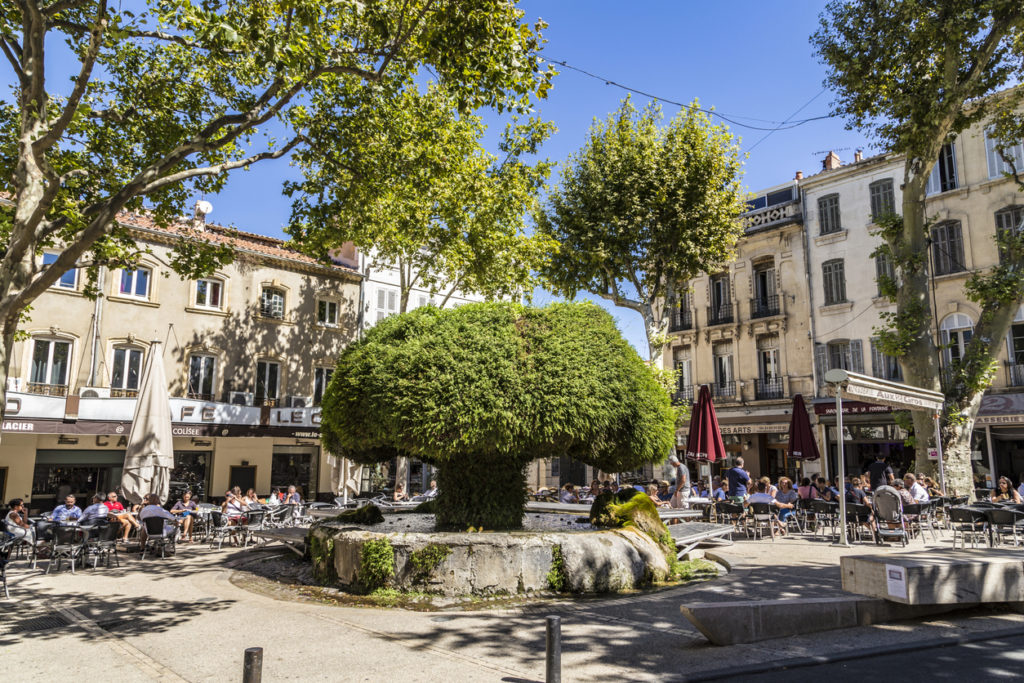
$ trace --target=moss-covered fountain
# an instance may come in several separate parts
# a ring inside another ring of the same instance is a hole
[[[437,466],[440,495],[433,504],[435,530],[426,533],[378,532],[370,511],[360,509],[318,522],[310,531],[309,545],[316,576],[322,582],[364,592],[387,586],[393,589],[455,595],[529,594],[536,591],[611,592],[629,590],[671,578],[675,567],[674,546],[650,499],[636,491],[599,497],[591,512],[592,531],[532,531],[523,529],[526,494],[525,468],[535,459],[566,454],[604,471],[620,471],[663,459],[673,446],[676,416],[667,394],[650,370],[618,332],[610,315],[593,304],[555,304],[541,309],[510,303],[487,303],[446,310],[426,307],[382,321],[343,353],[323,400],[323,445],[333,453],[367,465],[407,456]]]

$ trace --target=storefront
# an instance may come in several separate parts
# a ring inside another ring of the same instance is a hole
[[[184,399],[171,399],[175,465],[171,473],[171,497],[189,489],[201,500],[218,500],[229,486],[251,487],[264,496],[274,487],[297,486],[305,499],[332,499],[329,464],[319,444],[320,408],[288,409],[240,406]],[[45,396],[10,392],[0,442],[0,491],[5,501],[17,496],[28,500],[32,510],[45,509],[56,502],[58,494],[74,493],[84,503],[90,495],[118,489],[136,400]]]
[[[999,477],[1006,476],[1018,485],[1024,476],[1024,394],[1020,393],[987,395],[983,397],[972,438],[972,461],[976,488],[992,488]]]
[[[843,435],[845,459],[845,472],[852,474],[861,474],[881,453],[896,472],[913,471],[915,459],[914,449],[906,444],[908,431],[894,421],[892,407],[846,399],[843,403]],[[826,461],[825,468],[831,477],[838,471],[838,450],[839,437],[837,433],[835,399],[822,398],[813,400],[813,407],[825,434],[823,456]]]

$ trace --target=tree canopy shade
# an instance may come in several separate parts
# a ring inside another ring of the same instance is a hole
[[[628,98],[605,121],[595,121],[582,149],[570,157],[562,173],[560,186],[550,194],[548,205],[536,216],[537,231],[559,243],[559,250],[541,272],[555,290],[571,297],[585,290],[643,315],[651,360],[656,364],[661,355],[673,303],[694,275],[718,269],[731,258],[734,246],[742,230],[737,217],[743,210],[740,185],[741,163],[737,143],[725,127],[712,125],[709,116],[693,107],[684,107],[662,128],[660,109],[652,105],[639,112]]]
[[[133,239],[113,220],[120,211],[146,208],[161,225],[182,214],[193,192],[217,193],[231,171],[301,151],[308,167],[319,167],[311,155],[356,159],[373,151],[374,132],[393,133],[385,114],[411,101],[409,92],[426,90],[425,75],[445,94],[444,104],[465,113],[484,107],[526,115],[534,98],[545,96],[553,72],[538,61],[543,22],[527,25],[515,2],[502,0],[154,0],[115,4],[106,0],[6,0],[0,13],[0,60],[14,84],[14,100],[0,103],[0,191],[13,198],[13,210],[0,212],[0,235],[6,248],[0,258],[0,392],[4,391],[15,331],[20,318],[32,301],[71,267],[86,268],[91,283],[101,265],[132,265],[139,255]],[[184,241],[173,266],[185,275],[196,277],[232,255],[203,247],[198,238]],[[420,141],[420,171],[432,161],[459,153],[444,135]],[[332,137],[324,131],[345,130],[355,112],[381,111],[363,137]],[[43,268],[42,249],[61,250],[55,263]],[[55,66],[71,63],[67,75]],[[350,186],[366,179],[355,175]]]
[[[897,304],[897,313],[886,316],[884,329],[878,330],[884,352],[899,358],[907,383],[946,393],[948,406],[942,437],[949,493],[973,495],[970,458],[970,438],[982,395],[992,381],[997,353],[1024,293],[1024,231],[1007,231],[998,238],[1006,258],[995,267],[974,273],[966,282],[965,293],[982,311],[964,356],[947,368],[940,368],[929,293],[930,279],[928,257],[931,227],[925,205],[927,181],[943,147],[972,124],[997,116],[999,134],[1021,135],[1020,110],[1024,89],[1000,90],[1024,81],[1024,9],[1019,0],[871,0],[833,0],[822,15],[820,27],[811,39],[828,69],[827,83],[837,94],[835,109],[853,125],[871,132],[886,150],[905,155],[901,214],[880,219],[883,251],[895,266],[896,277],[883,283],[883,293]],[[934,436],[930,414],[913,413],[919,469],[933,470],[924,445]]]
[[[450,528],[520,528],[525,495],[524,468],[535,459],[566,454],[610,473],[663,459],[674,443],[675,416],[667,396],[645,363],[621,336],[609,314],[593,304],[554,304],[540,309],[512,303],[482,303],[446,310],[426,306],[382,321],[343,353],[323,399],[322,440],[328,451],[368,465],[395,457],[414,457],[439,467],[438,526]]]

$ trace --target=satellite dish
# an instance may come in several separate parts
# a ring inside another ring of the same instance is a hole
[[[195,205],[195,209],[198,215],[204,216],[210,214],[214,208],[210,202],[203,200],[198,200]]]

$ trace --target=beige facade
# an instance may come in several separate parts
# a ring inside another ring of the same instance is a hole
[[[330,490],[326,455],[319,451],[319,399],[341,350],[355,338],[360,298],[357,251],[343,248],[328,266],[286,248],[281,240],[205,225],[205,239],[232,245],[236,260],[204,280],[184,280],[174,273],[169,262],[173,243],[184,238],[180,226],[159,229],[144,216],[128,215],[122,218],[146,251],[133,269],[102,269],[98,284],[102,296],[93,301],[84,295],[84,273],[71,271],[35,303],[22,329],[27,337],[16,343],[8,384],[8,402],[0,448],[0,490],[5,500],[17,496],[49,504],[64,479],[79,494],[116,486],[136,393],[147,354],[158,348],[163,357],[175,410],[175,452],[187,484],[201,488],[205,496],[219,496],[232,483],[250,484],[263,495],[291,474],[309,498]]]
[[[795,181],[759,192],[749,201],[750,210],[742,216],[746,232],[738,243],[736,259],[722,272],[696,278],[680,296],[670,326],[671,340],[664,354],[666,367],[674,367],[680,375],[676,401],[692,401],[699,385],[709,384],[727,448],[733,456],[742,455],[752,475],[796,473],[796,464],[784,457],[793,395],[812,394],[814,386],[809,306],[806,294],[807,261],[801,204]],[[680,445],[685,445],[686,430],[679,432]],[[713,468],[716,473],[725,463],[716,463]]]
[[[893,155],[873,157],[842,165],[833,154],[829,168],[801,183],[810,242],[811,277],[808,295],[814,317],[817,376],[837,366],[887,379],[902,380],[898,364],[874,347],[875,329],[883,323],[882,313],[895,311],[895,305],[878,297],[877,275],[889,267],[871,254],[881,243],[871,216],[880,208],[891,205],[900,210],[904,158]],[[984,125],[974,125],[945,148],[928,184],[927,215],[932,224],[932,241],[928,256],[932,276],[933,333],[942,349],[942,363],[945,368],[962,352],[980,315],[980,307],[966,298],[964,286],[971,274],[987,270],[999,262],[996,231],[1020,224],[1024,216],[1024,199],[1013,181],[1007,178]],[[1011,475],[1016,482],[1024,472],[1024,448],[1018,448],[1024,425],[1024,308],[1000,348],[994,384],[984,397],[975,435],[975,473],[990,484],[994,476]],[[902,444],[905,434],[886,411],[854,406],[855,413],[846,418],[847,467],[855,469],[880,451],[894,462],[909,462],[910,456]],[[829,427],[827,443],[834,465],[836,436],[833,427]],[[1024,149],[1019,143],[1014,152],[1020,164],[1024,165]],[[822,415],[823,423],[834,425],[834,416]],[[821,398],[818,412],[827,401]]]

